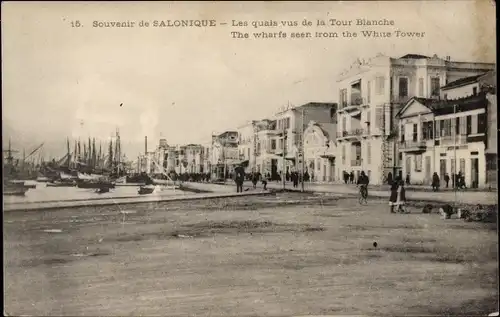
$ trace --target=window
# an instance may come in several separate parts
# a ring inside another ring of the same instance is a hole
[[[422,129],[422,139],[425,140],[432,140],[433,138],[433,122],[431,121],[427,122],[423,122]]]
[[[371,95],[371,83],[369,80],[367,83],[367,102],[370,103]]]
[[[457,135],[461,134],[460,133],[460,119],[458,116],[456,119],[455,117],[454,128],[454,133]]]
[[[400,127],[400,141],[403,143],[405,140],[405,127],[406,126],[402,125]]]
[[[422,170],[422,156],[421,154],[419,155],[415,155],[414,158],[414,168],[415,172],[421,172]]]
[[[444,97],[444,99],[447,100],[447,94],[445,92]]]
[[[459,172],[460,170],[463,174],[465,171],[465,159],[460,159],[460,167]]]
[[[459,117],[459,134],[461,135],[465,135],[467,133],[467,129],[466,124],[467,121],[465,116],[461,116],[463,117]]]
[[[451,159],[451,165],[450,163],[451,169],[451,174],[456,174],[456,172],[455,159]]]
[[[424,95],[424,80],[423,78],[419,78],[418,81],[418,95],[421,97],[425,96]]]
[[[399,96],[402,97],[407,97],[408,95],[408,78],[404,77],[400,77],[399,80]]]
[[[471,128],[472,126],[471,134],[475,134],[478,133],[478,115],[472,115],[471,118]]]
[[[440,81],[439,77],[432,77],[431,80],[431,96],[439,96],[440,90]]]
[[[452,119],[443,119],[445,120],[441,120],[441,137],[445,137],[453,135],[452,134]]]
[[[379,95],[383,95],[384,93],[384,88],[385,78],[383,77],[377,77],[375,82],[376,84],[376,94]]]
[[[247,158],[250,158],[250,148],[248,148],[247,151],[248,155],[247,153]]]
[[[276,149],[276,140],[274,139],[272,140],[271,141],[271,149],[274,150]]]
[[[343,163],[345,166],[346,161],[345,163],[346,159],[346,150],[345,145],[342,145],[342,165]]]
[[[371,145],[368,141],[366,144],[367,154],[367,164],[371,164]]]
[[[477,95],[477,87],[473,87],[473,94],[474,96]]]
[[[470,115],[466,117],[466,134],[468,135],[472,133],[471,130],[472,132],[472,115],[471,117]]]
[[[340,108],[342,108],[346,106],[347,104],[347,89],[341,89],[340,92],[339,100],[340,102]]]
[[[439,138],[441,134],[440,131],[440,121],[438,120],[436,120],[435,123],[434,136],[435,134],[436,138]]]
[[[412,139],[415,143],[418,139],[418,128],[417,124],[413,124]]]
[[[342,119],[342,131],[347,131],[347,119],[348,118],[344,117]]]
[[[487,120],[486,113],[480,113],[482,114],[478,114],[477,132],[478,133],[486,133],[487,131]]]

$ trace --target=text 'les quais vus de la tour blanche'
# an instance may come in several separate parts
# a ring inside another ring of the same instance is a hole
[[[217,23],[217,20],[188,20],[181,19],[177,20],[129,21],[93,21],[92,26],[95,28],[112,28],[155,27],[165,28],[172,27],[215,27],[218,25],[226,25],[229,23],[223,22]],[[320,19],[316,20],[314,24],[321,27],[331,26],[335,27],[350,26],[395,26],[394,20],[383,19],[375,20],[360,18],[358,19],[350,20],[330,19],[322,20]],[[242,27],[251,26],[255,28],[264,27],[280,27],[309,26],[314,26],[312,21],[306,24],[296,20],[260,20],[246,21],[232,20],[230,25],[234,27]],[[77,26],[84,26],[80,24]]]

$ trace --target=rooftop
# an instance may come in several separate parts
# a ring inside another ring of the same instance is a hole
[[[407,105],[400,110],[396,115],[399,116],[406,110],[408,105],[413,101],[416,101],[432,111],[435,115],[439,115],[450,114],[455,112],[460,112],[469,111],[481,108],[487,105],[486,93],[482,92],[477,95],[470,96],[462,98],[441,100],[425,98],[418,97],[414,97],[408,101]],[[456,109],[453,107],[456,106]]]
[[[477,81],[480,77],[484,75],[485,74],[479,74],[481,75],[476,75],[463,78],[453,81],[440,88],[444,90],[445,90],[459,87],[477,82]]]
[[[399,58],[402,59],[427,59],[431,57],[423,55],[417,54],[407,54]]]

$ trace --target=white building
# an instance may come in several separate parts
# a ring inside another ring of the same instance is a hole
[[[244,161],[248,161],[248,165],[245,172],[249,173],[256,170],[257,166],[257,158],[256,154],[257,148],[257,121],[252,121],[242,126],[241,125],[238,129],[239,140],[238,144],[239,158]]]
[[[312,181],[323,182],[334,182],[337,171],[335,169],[335,159],[337,154],[336,139],[336,132],[337,128],[335,123],[324,123],[320,124],[314,121],[310,121],[304,133],[304,152],[305,168],[310,175]]]
[[[412,98],[399,113],[401,134],[399,138],[400,148],[403,158],[403,175],[410,174],[410,183],[431,185],[432,173],[437,172],[443,186],[445,173],[451,177],[460,171],[465,177],[467,187],[479,187],[496,186],[496,176],[489,175],[487,167],[487,151],[488,147],[496,157],[496,130],[493,134],[489,123],[496,114],[496,109],[491,114],[491,109],[496,108],[496,96],[480,82],[482,76],[474,76],[451,82],[443,87],[442,92],[448,98],[439,100],[418,97]]]
[[[210,152],[211,169],[212,179],[222,179],[225,177],[229,177],[231,173],[233,173],[235,165],[241,163],[238,148],[238,131],[227,131],[221,134],[212,136],[212,142]]]
[[[358,60],[347,70],[340,74],[337,81],[339,94],[338,125],[337,140],[341,158],[337,160],[340,172],[335,175],[339,180],[342,176],[342,171],[353,172],[357,175],[363,170],[369,175],[371,184],[381,184],[390,171],[394,176],[402,173],[401,167],[402,155],[399,154],[397,138],[398,126],[395,114],[408,102],[411,97],[433,98],[440,99],[440,87],[458,79],[483,73],[494,68],[494,64],[459,62],[451,61],[449,57],[443,59],[436,56],[431,57],[413,54],[409,54],[399,58],[392,58],[380,54],[367,62]]]
[[[275,115],[276,123],[276,149],[275,153],[281,158],[277,162],[277,170],[286,172],[294,169],[302,172],[302,160],[301,156],[302,144],[302,135],[307,127],[309,122],[313,121],[320,124],[329,124],[336,123],[336,110],[337,106],[335,103],[317,102],[309,102],[309,103],[296,107],[285,109],[279,112]],[[285,164],[283,167],[283,160]]]

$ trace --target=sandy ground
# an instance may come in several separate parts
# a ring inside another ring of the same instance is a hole
[[[497,310],[498,248],[496,224],[468,223],[458,220],[441,220],[437,214],[422,214],[414,207],[411,214],[389,214],[385,201],[374,201],[362,206],[353,199],[342,199],[288,193],[266,197],[251,197],[137,205],[120,212],[121,206],[71,209],[54,211],[12,212],[4,214],[5,307],[7,314],[113,316],[159,315],[166,316],[229,316],[338,315],[355,314],[378,315],[464,315],[487,314]],[[44,232],[49,229],[58,229],[62,232]]]

